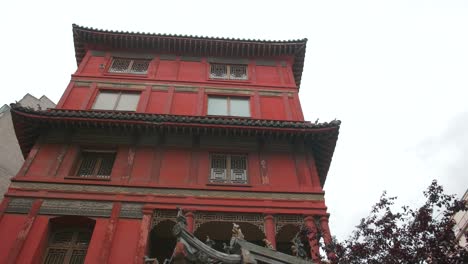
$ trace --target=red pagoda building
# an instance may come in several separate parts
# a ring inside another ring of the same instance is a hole
[[[177,221],[177,208],[183,208],[186,231],[192,239],[212,242],[210,247],[221,252],[230,241],[233,222],[240,227],[248,244],[262,246],[266,238],[278,254],[292,254],[291,241],[302,225],[309,229],[304,246],[310,259],[318,261],[318,240],[330,245],[331,241],[323,189],[337,140],[340,122],[312,123],[304,120],[298,95],[303,67],[307,40],[266,41],[107,31],[73,25],[75,52],[78,68],[55,109],[35,110],[12,104],[12,116],[16,133],[25,161],[18,174],[14,178],[0,206],[0,263],[157,263],[171,258],[178,246],[172,230]]]

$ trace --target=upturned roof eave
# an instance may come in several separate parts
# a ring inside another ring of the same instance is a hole
[[[206,127],[232,127],[238,129],[246,128],[247,129],[262,129],[282,131],[309,132],[320,132],[338,129],[341,123],[338,119],[330,122],[314,123],[303,121],[272,120],[237,117],[213,116],[197,116],[161,114],[135,113],[137,112],[117,111],[84,110],[49,109],[47,110],[36,110],[15,104],[11,104],[12,111],[23,116],[31,118],[55,120],[83,121],[84,120],[100,122],[108,122],[140,124],[169,125],[184,125]]]
[[[307,39],[289,40],[263,40],[241,39],[184,35],[161,34],[120,31],[113,31],[84,27],[73,24],[73,34],[76,60],[78,65],[85,55],[88,44],[101,44],[112,48],[129,49],[150,49],[156,52],[192,55],[198,55],[220,57],[260,57],[291,56],[295,59],[292,66],[295,81],[298,88],[301,82]]]
[[[97,113],[94,111],[89,111],[59,110],[55,109],[45,110],[35,110],[11,104],[11,109],[13,122],[17,138],[24,157],[26,158],[40,135],[43,128],[52,127],[63,127],[67,128],[74,127],[79,127],[138,129],[139,128],[146,130],[150,129],[172,133],[177,131],[182,132],[198,133],[206,131],[212,134],[220,134],[246,136],[284,136],[296,138],[303,138],[320,144],[312,148],[316,161],[321,184],[324,184],[333,155],[340,128],[340,121],[333,121],[329,123],[315,124],[304,122],[284,122],[287,123],[297,123],[313,127],[303,128],[281,127],[273,127],[266,125],[247,126],[247,125],[234,124],[226,118],[217,124],[187,122],[165,121],[159,122],[134,119],[96,118],[87,118],[86,115]],[[140,115],[167,118],[176,118],[177,116],[170,115],[146,114]],[[261,122],[271,122],[268,120],[253,120]],[[193,117],[191,118],[201,119],[210,117]],[[188,118],[191,116],[178,116],[182,118]],[[108,115],[112,112],[106,112]]]

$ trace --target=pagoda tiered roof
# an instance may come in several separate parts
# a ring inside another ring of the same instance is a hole
[[[255,136],[277,138],[302,138],[309,143],[314,153],[321,182],[324,183],[331,162],[337,139],[341,122],[337,120],[321,123],[313,123],[305,121],[266,120],[249,118],[210,116],[190,116],[176,115],[154,114],[119,111],[73,110],[58,109],[38,110],[23,107],[18,104],[11,104],[11,109],[15,130],[23,155],[26,157],[43,129],[56,128],[107,128],[146,132],[177,133],[186,133],[204,135],[249,136]]]
[[[137,49],[157,53],[196,56],[235,57],[262,57],[293,56],[294,60],[292,67],[295,81],[298,88],[300,87],[305,55],[307,39],[289,40],[273,40],[241,39],[185,35],[163,34],[105,30],[85,27],[73,24],[73,31],[76,61],[79,66],[89,47],[102,47],[116,49],[133,50]]]

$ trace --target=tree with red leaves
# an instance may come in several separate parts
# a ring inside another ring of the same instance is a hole
[[[332,262],[341,263],[425,263],[429,264],[462,263],[468,263],[468,248],[459,245],[453,230],[455,224],[452,218],[459,211],[467,210],[467,202],[458,200],[452,195],[444,194],[443,188],[434,180],[424,193],[427,200],[420,208],[414,209],[404,205],[397,213],[392,208],[397,197],[390,197],[384,192],[379,201],[373,208],[369,216],[361,221],[350,238],[342,242],[335,242],[332,249],[336,254],[338,258]]]

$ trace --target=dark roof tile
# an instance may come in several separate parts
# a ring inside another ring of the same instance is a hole
[[[81,62],[85,55],[88,44],[107,46],[111,48],[128,49],[149,49],[155,52],[178,54],[214,56],[220,57],[241,56],[248,56],[254,54],[268,57],[275,56],[282,56],[286,55],[294,57],[293,70],[296,85],[300,87],[307,41],[307,38],[294,40],[265,40],[213,37],[170,34],[142,33],[136,32],[104,30],[80,26],[72,24],[75,49],[75,56],[78,64]],[[214,42],[226,44],[236,44],[237,49],[227,49],[219,50],[217,44],[214,48],[210,45]],[[165,45],[161,43],[168,39],[172,40]],[[277,46],[283,47],[277,50]]]
[[[79,127],[83,124],[96,127],[127,127],[127,123],[134,127],[152,127],[163,128],[168,130],[189,125],[196,128],[204,128],[204,131],[212,131],[216,133],[221,130],[234,132],[239,134],[239,131],[254,131],[252,135],[263,135],[269,132],[278,135],[290,135],[308,137],[314,142],[311,146],[317,161],[318,172],[322,183],[324,185],[335,147],[341,122],[337,120],[323,123],[315,123],[300,121],[263,120],[259,119],[223,117],[215,116],[191,116],[169,115],[114,111],[102,111],[70,110],[59,109],[37,110],[23,107],[18,104],[11,104],[11,111],[16,134],[24,156],[26,157],[40,134],[41,128],[53,126],[58,127],[63,124],[66,128],[75,125]]]

